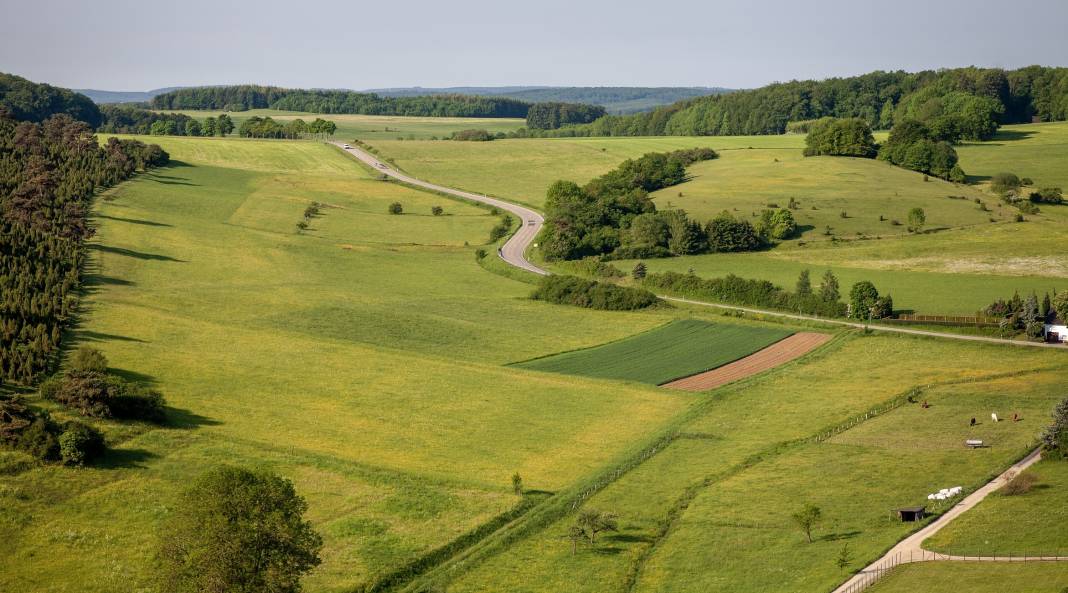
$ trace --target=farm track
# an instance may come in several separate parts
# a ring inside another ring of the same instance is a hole
[[[691,391],[704,391],[713,389],[721,386],[773,368],[804,355],[831,339],[831,335],[811,332],[802,332],[792,335],[746,357],[708,371],[666,383],[662,387]]]

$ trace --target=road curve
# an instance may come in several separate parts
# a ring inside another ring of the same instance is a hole
[[[356,146],[346,148],[344,142],[332,142],[340,149],[370,166],[375,170],[399,181],[426,189],[490,205],[511,213],[519,218],[520,228],[508,240],[498,252],[499,257],[514,266],[541,275],[548,275],[547,271],[535,265],[526,258],[525,252],[542,228],[544,220],[541,214],[529,208],[487,196],[434,184],[407,175],[384,163],[368,152]]]
[[[1041,449],[1036,449],[995,478],[966,497],[931,523],[902,540],[883,556],[866,567],[836,589],[832,593],[858,593],[876,581],[890,568],[905,563],[927,561],[975,560],[975,557],[960,557],[928,552],[922,548],[923,542],[938,532],[962,514],[973,507],[1008,482],[1016,474],[1028,468],[1041,458]],[[1043,557],[1048,560],[1061,560],[1062,557]],[[1044,558],[1036,555],[1033,559]]]

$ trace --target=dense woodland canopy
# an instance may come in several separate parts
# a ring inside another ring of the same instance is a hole
[[[526,116],[526,124],[528,128],[539,129],[556,129],[566,125],[589,123],[605,115],[605,108],[598,106],[572,103],[552,102],[546,102],[531,105]]]
[[[619,136],[780,134],[786,131],[788,123],[825,117],[860,118],[876,129],[889,129],[897,121],[909,119],[930,123],[941,119],[939,125],[948,124],[943,118],[950,118],[964,139],[988,139],[1000,124],[1068,120],[1068,69],[1032,66],[1016,70],[965,68],[913,73],[880,71],[854,77],[776,83],[761,88],[687,100],[646,113],[626,116],[605,116],[588,125],[562,129],[559,135]]]
[[[151,107],[158,109],[190,109],[242,111],[247,109],[266,108],[314,113],[454,117],[525,118],[530,104],[506,97],[487,97],[463,95],[440,95],[405,97],[383,97],[375,94],[340,90],[305,90],[263,86],[241,85],[242,86],[196,87],[180,89],[153,97]]]
[[[88,221],[90,202],[96,191],[127,179],[138,170],[165,164],[169,157],[160,147],[133,140],[110,139],[101,147],[88,124],[61,113],[38,123],[16,121],[7,110],[0,106],[0,296],[0,381],[31,384],[51,367],[63,332],[76,308],[85,241],[93,233]]]
[[[731,92],[730,89],[699,87],[492,87],[404,88],[381,89],[366,91],[389,97],[396,97],[455,94],[486,96],[504,96],[532,103],[549,102],[579,103],[602,106],[610,113],[619,114],[645,111],[694,97]]]
[[[67,114],[94,127],[101,123],[100,109],[87,97],[69,90],[45,84],[39,84],[15,75],[0,73],[0,104],[15,120],[22,121],[40,122],[56,114]]]

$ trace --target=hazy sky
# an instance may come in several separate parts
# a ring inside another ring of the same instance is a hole
[[[878,69],[920,69],[974,65],[1011,68],[1031,64],[1068,66],[1068,0],[959,0],[801,1],[627,0],[588,2],[577,0],[496,1],[432,0],[328,1],[324,0],[239,2],[192,0],[161,2],[102,0],[0,0],[0,70],[61,86],[115,90],[144,90],[166,86],[251,82],[296,87],[366,88],[404,86],[587,85],[752,87],[779,80],[856,74]]]

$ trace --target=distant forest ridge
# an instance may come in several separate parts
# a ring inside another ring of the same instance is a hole
[[[962,137],[984,139],[992,135],[999,125],[1037,121],[1060,121],[1068,119],[1068,68],[1030,66],[1014,70],[970,67],[911,73],[878,71],[860,76],[776,83],[755,89],[689,99],[645,113],[630,115],[606,115],[587,125],[570,126],[554,131],[553,135],[573,136],[756,135],[785,133],[789,123],[829,117],[863,119],[874,129],[889,129],[898,121],[913,120],[923,122],[958,118],[974,132],[965,132]]]
[[[506,97],[532,103],[549,102],[577,103],[603,106],[608,114],[627,114],[651,110],[659,106],[671,104],[684,99],[726,93],[734,90],[718,87],[567,87],[545,86],[487,86],[483,87],[466,86],[433,88],[425,87],[413,87],[370,89],[359,91],[348,89],[310,89],[322,92],[344,92],[374,94],[383,97],[417,97],[433,95],[458,95]],[[74,89],[74,91],[85,95],[98,104],[127,103],[149,103],[155,96],[188,88],[210,88],[206,87],[180,87],[176,86],[145,91],[115,91],[92,89]],[[214,88],[226,88],[226,84]]]
[[[384,89],[372,89],[368,91],[383,96],[399,97],[444,94],[454,94],[488,96],[505,96],[533,103],[550,102],[578,103],[602,106],[609,114],[626,114],[652,110],[658,106],[667,105],[686,99],[697,97],[727,93],[733,90],[719,87],[563,87],[541,86],[506,86],[502,87],[388,88]]]
[[[254,85],[191,87],[176,90],[153,97],[150,104],[153,109],[177,110],[184,109],[242,111],[250,109],[268,108],[313,113],[453,117],[526,118],[530,103],[507,97],[489,97],[465,95],[441,95],[402,97],[386,97],[375,94],[341,90],[310,90]]]
[[[135,103],[147,103],[154,97],[160,94],[180,89],[185,87],[167,87],[145,91],[116,91],[93,89],[72,89],[73,92],[79,93],[88,97],[96,104]]]

